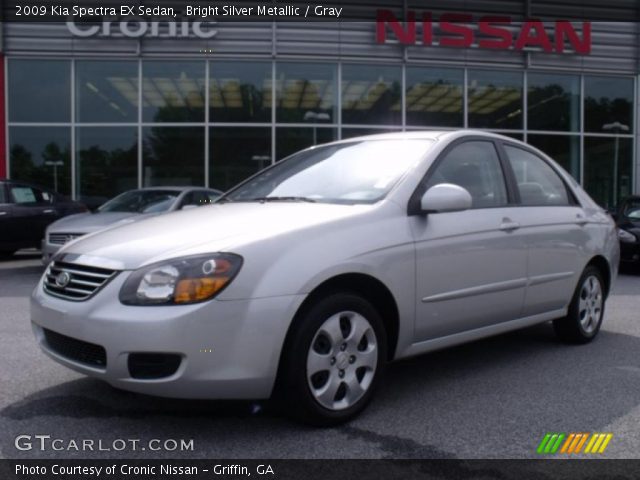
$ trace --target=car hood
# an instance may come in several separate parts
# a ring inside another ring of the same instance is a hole
[[[142,214],[127,212],[100,212],[96,213],[84,213],[67,216],[53,223],[48,229],[48,233],[75,233],[84,234],[91,233],[116,224],[122,222],[140,218]]]
[[[145,219],[113,228],[76,240],[61,251],[62,253],[83,256],[76,261],[92,265],[109,265],[115,269],[134,269],[146,264],[178,256],[223,251],[229,252],[245,243],[250,243],[318,225],[351,217],[370,209],[371,205],[341,205],[298,203],[230,203],[206,206],[191,210],[175,212]]]

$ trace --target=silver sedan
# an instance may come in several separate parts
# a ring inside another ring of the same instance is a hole
[[[278,398],[292,416],[315,424],[328,425],[346,421],[362,411],[380,383],[387,362],[552,320],[560,340],[584,345],[595,338],[602,324],[606,299],[617,274],[619,247],[615,226],[612,220],[563,169],[540,151],[512,139],[479,131],[391,133],[346,140],[301,151],[248,179],[211,206],[150,218],[74,241],[56,255],[33,293],[30,310],[35,336],[43,351],[57,362],[123,389],[160,396],[191,398]]]
[[[45,237],[42,242],[42,261],[46,265],[58,250],[68,242],[85,235],[99,231],[109,227],[138,220],[147,216],[160,214],[178,210],[191,208],[211,203],[223,193],[217,190],[198,187],[147,187],[122,193],[101,206],[94,212],[89,212],[68,216],[53,223],[46,228]]]

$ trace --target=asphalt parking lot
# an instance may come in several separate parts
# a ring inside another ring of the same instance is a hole
[[[102,382],[81,376],[51,361],[40,352],[31,335],[27,298],[42,272],[37,255],[23,255],[0,264],[0,458],[436,458],[537,458],[536,447],[546,432],[612,432],[614,436],[603,457],[612,458],[640,458],[640,271],[622,273],[609,300],[602,333],[592,345],[567,347],[556,340],[548,324],[397,363],[390,367],[382,390],[365,413],[349,425],[331,429],[314,429],[292,423],[278,415],[269,405],[246,402],[211,402],[159,399],[115,390]],[[93,439],[111,445],[115,439],[140,439],[143,445],[150,439],[193,439],[193,451],[59,451],[17,450],[13,443],[17,435],[47,435],[64,440]]]

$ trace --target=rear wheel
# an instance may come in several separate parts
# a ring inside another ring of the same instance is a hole
[[[593,340],[599,332],[603,319],[605,304],[605,295],[604,284],[600,270],[593,266],[588,266],[583,273],[579,281],[566,317],[558,319],[553,322],[555,332],[561,340],[570,343],[584,344]]]
[[[386,361],[387,348],[385,331],[380,316],[368,301],[357,295],[345,293],[336,293],[317,301],[297,320],[288,339],[284,359],[280,394],[287,408],[287,412],[299,420],[319,426],[328,426],[346,422],[362,411],[370,400],[379,381]]]

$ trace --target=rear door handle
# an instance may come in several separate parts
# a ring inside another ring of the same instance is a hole
[[[508,232],[514,231],[520,228],[520,224],[516,222],[514,222],[510,220],[504,219],[501,224],[500,226],[500,230]]]

